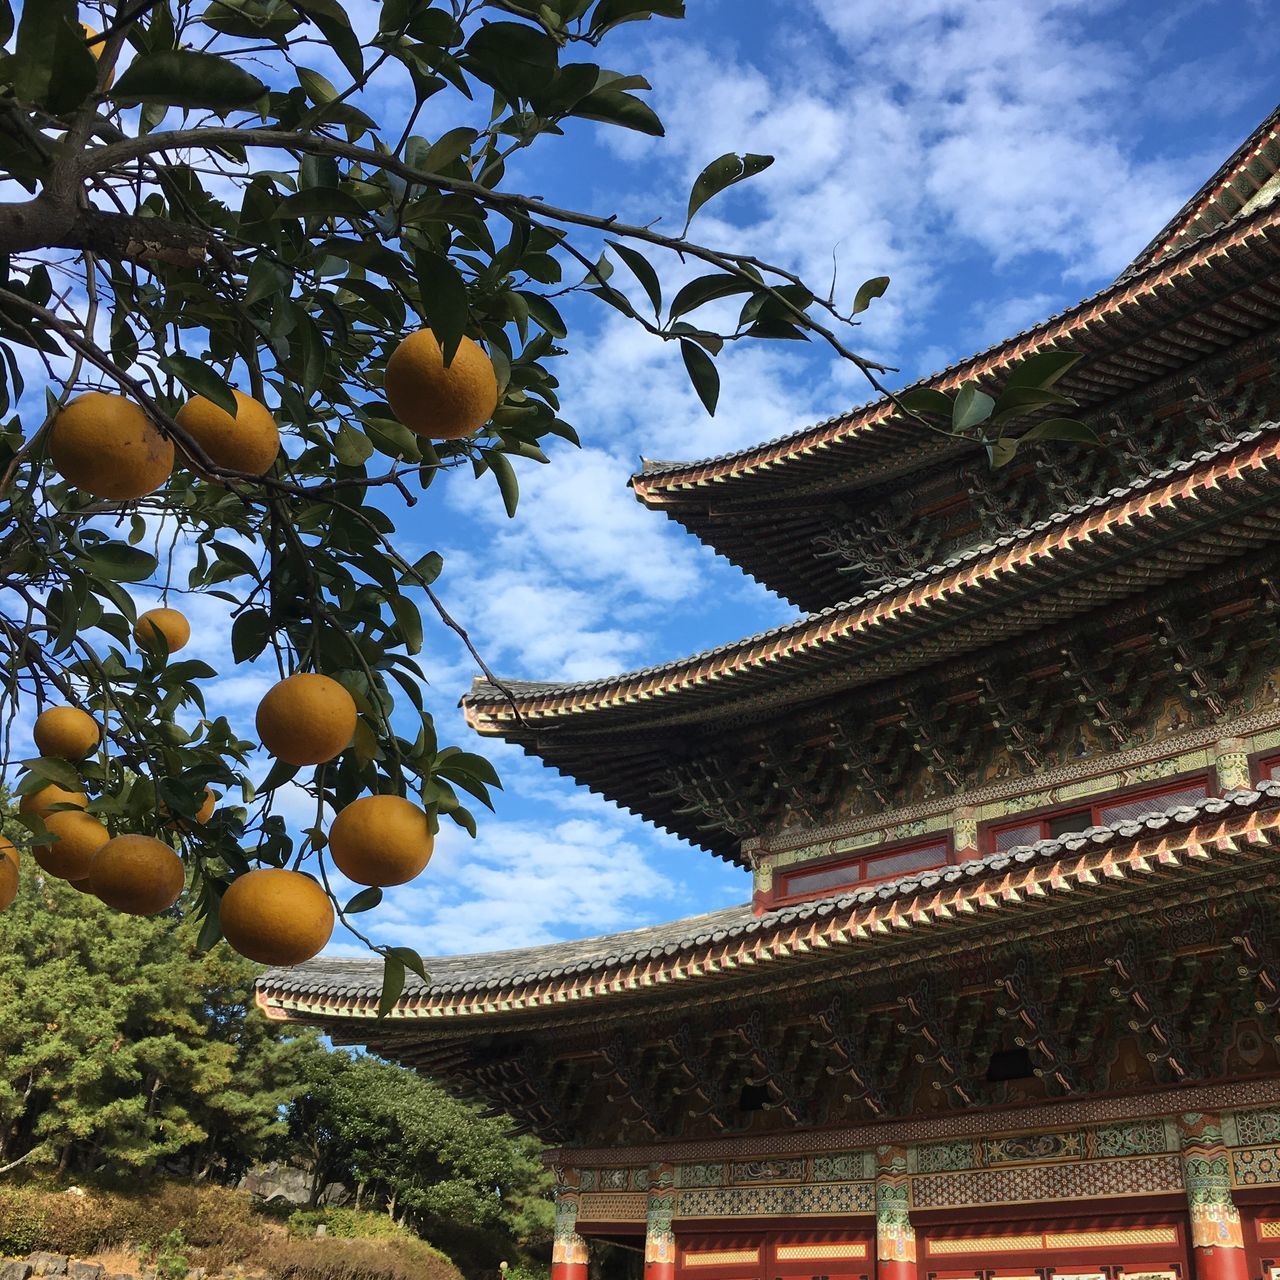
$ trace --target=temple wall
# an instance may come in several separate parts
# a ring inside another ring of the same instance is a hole
[[[832,1150],[760,1154],[761,1139],[721,1145],[723,1155],[690,1159],[673,1145],[661,1160],[628,1163],[628,1153],[578,1153],[558,1152],[559,1204],[584,1263],[592,1235],[645,1238],[649,1280],[785,1280],[784,1273],[820,1280],[1078,1280],[1247,1280],[1280,1280],[1280,1102],[1264,1107],[1145,1115],[1106,1124],[981,1132],[941,1139]],[[1151,1096],[1108,1100],[1119,1110],[1137,1113],[1155,1102]],[[1179,1101],[1209,1099],[1210,1088],[1179,1091]],[[808,1134],[810,1148],[835,1135]],[[1211,1090],[1217,1098],[1229,1097],[1231,1085]]]

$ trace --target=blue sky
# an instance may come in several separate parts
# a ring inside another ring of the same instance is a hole
[[[1260,4],[1167,3],[1154,21],[1150,3],[903,0],[891,6],[843,0],[692,0],[687,22],[623,29],[608,65],[644,70],[669,133],[662,141],[584,129],[543,153],[516,180],[550,198],[645,221],[659,214],[676,225],[692,178],[710,158],[729,150],[775,153],[774,168],[711,204],[694,225],[703,241],[746,245],[825,284],[835,250],[844,289],[882,272],[894,281],[861,333],[862,349],[900,367],[903,380],[929,372],[1059,310],[1109,282],[1274,104],[1278,32]],[[581,679],[666,660],[779,623],[792,611],[658,514],[640,508],[625,486],[641,455],[688,459],[743,446],[841,411],[868,398],[857,372],[797,344],[735,350],[722,367],[724,390],[715,420],[706,419],[686,385],[678,354],[594,306],[574,310],[571,355],[560,363],[568,417],[580,428],[584,450],[556,449],[551,468],[522,471],[524,495],[516,521],[506,522],[493,495],[458,478],[414,531],[447,554],[443,590],[496,670],[512,677]],[[421,882],[391,896],[380,913],[380,936],[436,952],[528,944],[643,925],[746,900],[748,876],[647,826],[510,749],[490,745],[508,787],[475,842],[449,837]],[[446,706],[464,686],[449,673],[436,684]]]
[[[896,0],[690,0],[688,21],[624,26],[600,51],[605,65],[646,74],[669,134],[661,140],[585,124],[528,153],[509,185],[564,205],[679,228],[691,180],[708,161],[729,150],[774,153],[772,169],[707,206],[693,226],[707,244],[749,248],[826,288],[834,256],[846,298],[870,275],[893,279],[857,337],[859,350],[898,367],[905,382],[1003,338],[1107,284],[1274,104],[1280,30],[1263,0]],[[848,409],[869,397],[860,375],[813,345],[738,345],[723,358],[720,410],[709,420],[688,386],[678,353],[589,299],[567,305],[570,354],[558,363],[567,419],[578,427],[584,448],[553,445],[550,467],[521,466],[521,509],[509,522],[492,485],[459,471],[441,478],[414,511],[397,513],[404,552],[441,551],[447,565],[437,588],[497,673],[515,678],[582,679],[661,662],[775,625],[793,610],[631,496],[625,484],[642,457],[695,458],[744,446]],[[376,939],[433,954],[517,946],[631,928],[746,900],[748,875],[666,836],[500,743],[483,743],[506,783],[475,842],[447,822],[429,869],[361,920]],[[456,707],[474,668],[443,628],[428,639],[426,656],[441,739],[477,748]],[[217,704],[247,736],[270,673],[243,669],[216,682]],[[216,600],[186,602],[196,627],[191,652],[228,672],[227,617]],[[298,796],[297,817],[311,821],[311,801]],[[424,119],[428,135],[459,121]],[[332,951],[360,953],[336,936]],[[380,104],[394,114],[396,88]]]

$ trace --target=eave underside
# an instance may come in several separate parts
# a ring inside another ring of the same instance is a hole
[[[817,544],[838,513],[874,509],[877,489],[972,453],[896,414],[886,400],[816,427],[741,453],[695,463],[654,464],[631,481],[641,502],[666,514],[758,580],[804,609],[818,609],[847,597],[856,580]],[[1050,349],[1078,351],[1086,358],[1058,385],[1080,402],[1082,416],[1096,415],[1119,399],[1132,398],[1280,325],[1280,210],[1272,205],[1224,227],[1167,256],[1067,312],[919,384],[951,391],[968,380],[997,395],[1009,368],[1032,353]]]
[[[1079,672],[1106,653],[1097,688],[1102,688],[1122,651],[1135,679],[1185,685],[1188,639],[1221,651],[1232,625],[1244,628],[1237,657],[1274,639],[1274,622],[1258,627],[1240,613],[1261,596],[1280,541],[1280,428],[1271,427],[1176,469],[1177,481],[1154,479],[1076,517],[1009,542],[995,554],[857,604],[664,669],[583,686],[513,684],[520,720],[494,689],[467,698],[469,719],[656,824],[729,859],[743,861],[742,839],[760,835],[780,816],[779,805],[798,796],[811,824],[818,824],[841,774],[909,770],[913,746],[946,730],[940,715],[971,734],[975,748],[992,725],[945,709],[1017,689],[1021,673],[1036,671],[1035,688],[1025,691],[1041,720],[1053,708],[1091,702]],[[1030,773],[1043,766],[1043,756],[1009,742],[1014,769]],[[1270,649],[1255,668],[1201,674],[1220,683],[1253,679],[1265,669]],[[1192,694],[1186,713],[1196,723],[1233,694],[1202,700]],[[1118,725],[1119,738],[1136,731],[1149,704],[1124,694],[1133,723]],[[901,737],[908,756],[895,764],[885,734]],[[1045,722],[1030,735],[1043,740],[1067,728]],[[880,756],[863,760],[874,736]],[[882,807],[893,807],[884,791],[874,792]],[[912,701],[926,692],[927,709]]]

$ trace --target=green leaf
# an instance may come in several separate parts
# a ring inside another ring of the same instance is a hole
[[[294,276],[291,269],[273,260],[264,253],[255,259],[248,272],[245,302],[249,307],[267,298],[277,299],[288,296],[292,291]]]
[[[414,973],[425,982],[429,980],[422,957],[417,951],[406,947],[390,947],[389,951],[406,969]]]
[[[609,89],[589,93],[575,105],[571,113],[574,116],[620,126],[660,138],[665,132],[660,120],[654,111],[643,101],[626,92]]]
[[[23,762],[26,768],[32,773],[48,782],[52,782],[67,790],[81,791],[83,784],[74,766],[65,760],[48,758],[38,758]]]
[[[249,38],[264,38],[280,42],[302,21],[294,8],[283,0],[213,0],[201,16],[200,21],[213,29],[225,34]]]
[[[88,553],[88,559],[96,571],[114,582],[137,582],[146,580],[157,572],[158,562],[154,555],[123,543],[109,542],[95,547]]]
[[[465,283],[454,265],[443,255],[423,252],[415,255],[414,263],[419,285],[423,310],[428,323],[440,344],[446,366],[451,363],[467,327],[470,316],[469,302]]]
[[[437,579],[443,568],[443,557],[438,553],[433,551],[420,558],[413,566],[414,573],[421,581],[421,585],[429,585]],[[411,581],[406,576],[405,581]]]
[[[281,760],[276,760],[272,765],[261,785],[257,789],[259,793],[264,793],[275,789],[292,780],[298,771],[298,767]]]
[[[601,0],[591,17],[590,30],[592,35],[597,36],[620,24],[633,21],[646,21],[655,16],[679,19],[685,16],[684,0]]]
[[[720,388],[719,375],[713,360],[699,345],[688,339],[680,338],[681,352],[689,378],[702,403],[710,416],[714,417]]]
[[[314,215],[333,216],[355,219],[367,217],[367,212],[363,204],[349,191],[331,187],[311,187],[298,192],[284,199],[280,205],[280,213],[292,216],[310,216]]]
[[[1030,387],[1047,388],[1054,384],[1083,358],[1083,353],[1048,351],[1027,357],[1014,368],[1006,380],[1005,387]]]
[[[112,99],[122,103],[157,103],[185,108],[205,108],[218,112],[250,107],[267,93],[266,84],[228,59],[188,50],[173,49],[142,55],[130,64],[110,92]]]
[[[1003,437],[987,443],[986,449],[990,463],[993,469],[998,469],[1008,464],[1015,457],[1020,442],[1019,438],[1011,438]]]
[[[531,317],[548,333],[557,338],[564,338],[567,334],[567,327],[557,308],[544,296],[527,291],[519,291],[519,296],[524,299]]]
[[[258,608],[251,608],[240,614],[234,621],[231,631],[231,645],[233,658],[236,663],[250,662],[257,658],[265,649],[271,633],[270,618],[266,610]]]
[[[754,283],[729,274],[715,273],[696,278],[683,286],[676,295],[670,307],[670,319],[675,319],[711,301],[741,293],[753,291],[756,287]]]
[[[359,914],[377,907],[382,902],[383,892],[381,888],[375,886],[364,889],[353,896],[343,908],[343,914],[348,915]]]
[[[467,127],[459,127],[448,131],[427,148],[420,157],[412,161],[415,167],[430,173],[438,173],[447,168],[467,152],[479,135],[475,129]]]
[[[296,70],[299,84],[311,101],[318,105],[325,105],[339,97],[339,91],[325,76],[309,68],[299,66]]]
[[[859,314],[867,310],[872,300],[883,295],[890,284],[890,276],[879,276],[868,280],[862,284],[856,295],[851,314]]]
[[[389,951],[384,957],[383,983],[377,1013],[379,1019],[384,1018],[395,1006],[405,987],[406,974],[404,964]]]
[[[414,655],[421,651],[423,640],[423,626],[420,613],[415,604],[406,595],[398,594],[392,597],[391,606],[400,635],[409,654]]]
[[[1031,428],[1019,438],[1021,442],[1036,440],[1062,441],[1097,446],[1102,445],[1102,440],[1093,429],[1086,424],[1077,420],[1068,418],[1053,418],[1037,424]]]
[[[364,433],[356,430],[345,421],[340,424],[333,442],[334,453],[340,463],[350,466],[358,466],[371,457],[374,451],[374,445]]]
[[[97,87],[97,64],[86,43],[86,37],[78,19],[78,7],[73,0],[27,0],[18,24],[15,52],[12,62],[14,93],[19,100],[42,106],[55,115],[63,115],[76,110]]]
[[[500,22],[485,23],[470,37],[465,47],[467,69],[511,99],[535,96],[553,80],[558,61],[559,51],[556,42],[544,32],[524,23]]]
[[[161,366],[189,390],[204,397],[234,416],[237,411],[237,402],[231,388],[221,376],[207,363],[178,352],[173,352],[163,357],[160,362]]]
[[[688,202],[687,220],[685,226],[686,231],[696,213],[709,199],[730,186],[750,178],[763,171],[774,163],[774,156],[750,153],[741,156],[731,152],[719,157],[708,164],[694,182]]]
[[[1016,411],[1025,411],[1050,405],[1071,405],[1076,402],[1070,397],[1051,389],[1031,386],[1012,386],[1004,389],[996,400],[995,414],[1008,416]]]
[[[930,387],[917,387],[902,393],[897,397],[903,407],[915,413],[932,414],[949,418],[952,414],[952,400],[945,393]]]
[[[517,476],[508,458],[503,454],[496,451],[487,451],[485,457],[496,478],[508,517],[513,518],[516,512],[519,494]]]
[[[364,69],[361,42],[353,30],[343,4],[336,0],[290,0],[294,7],[302,13],[319,28],[342,63],[353,79],[361,79]]]
[[[986,420],[991,414],[995,401],[991,396],[979,390],[976,384],[970,382],[963,385],[956,394],[952,409],[952,431],[959,433]]]
[[[379,756],[379,744],[376,736],[365,720],[361,719],[357,721],[352,744],[358,762],[362,768],[367,766]]]
[[[206,884],[206,911],[196,943],[196,950],[201,953],[209,951],[223,937],[220,922],[220,898],[217,892]]]
[[[662,302],[661,286],[656,270],[644,255],[635,249],[623,243],[615,241],[606,242],[618,253],[644,289],[657,315],[660,311]]]
[[[498,773],[490,761],[479,754],[455,750],[441,764],[439,771],[448,775],[447,770],[461,771],[495,788],[503,789]]]

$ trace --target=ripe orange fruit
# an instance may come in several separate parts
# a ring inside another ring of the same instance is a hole
[[[280,435],[273,416],[260,401],[234,390],[237,407],[235,417],[203,396],[195,396],[177,412],[176,420],[202,449],[212,462],[221,467],[254,475],[263,475],[272,465],[280,450]]]
[[[36,815],[46,822],[54,811],[52,806],[58,804],[74,805],[83,810],[88,805],[88,798],[85,793],[66,789],[54,783],[48,783],[35,791],[23,795],[20,801],[19,808],[20,813]]]
[[[180,611],[165,606],[145,611],[138,618],[134,628],[134,639],[144,647],[155,646],[157,631],[163,636],[170,655],[180,650],[189,642],[191,633],[190,623]]]
[[[239,876],[222,896],[220,912],[221,927],[227,942],[240,954],[259,963],[281,966],[296,965],[317,955],[329,941],[334,925],[334,911],[328,896],[313,878],[301,872],[275,868],[260,868]]]
[[[185,881],[185,872],[180,858],[169,846],[151,837],[139,835],[122,835],[109,840],[99,848],[91,860],[88,877],[88,889],[111,907],[131,915],[152,915],[172,907],[182,893]]]
[[[51,707],[42,712],[36,719],[33,730],[34,743],[42,756],[59,758],[75,762],[82,760],[96,748],[100,740],[100,728],[92,716],[80,709],[72,707]]]
[[[90,864],[95,854],[111,838],[107,829],[95,816],[80,810],[68,810],[51,813],[44,821],[49,834],[58,837],[54,842],[37,846],[33,850],[34,860],[49,874],[68,881],[81,880],[88,876]]]
[[[262,699],[257,710],[256,725],[262,744],[274,757],[294,765],[320,764],[335,758],[350,744],[356,727],[357,710],[351,695],[336,681],[320,674],[297,673],[277,683]]]
[[[204,801],[195,816],[195,821],[200,824],[206,824],[213,815],[220,797],[206,786]]]
[[[89,46],[89,50],[95,61],[101,61],[104,46],[102,41]],[[81,22],[86,39],[91,39],[99,34],[97,30],[88,24]],[[115,77],[114,67],[106,81],[106,87],[110,87]]]
[[[403,884],[413,879],[424,869],[432,855],[434,840],[425,811],[405,798],[391,795],[375,795],[360,798],[344,807],[334,819],[329,834],[329,848],[335,864],[347,878],[359,884],[386,887]]]
[[[92,391],[74,399],[59,412],[50,430],[49,451],[56,470],[70,483],[98,497],[123,500],[141,498],[163,485],[174,467],[174,448],[138,406],[121,396]]]
[[[450,365],[446,369],[440,345],[432,330],[424,329],[411,334],[400,343],[387,362],[384,383],[386,397],[395,416],[415,433],[433,439],[454,440],[477,432],[491,417],[497,405],[498,391],[493,365],[483,348],[464,335]]]
[[[0,912],[11,905],[17,895],[19,880],[19,850],[6,838],[0,835]]]

